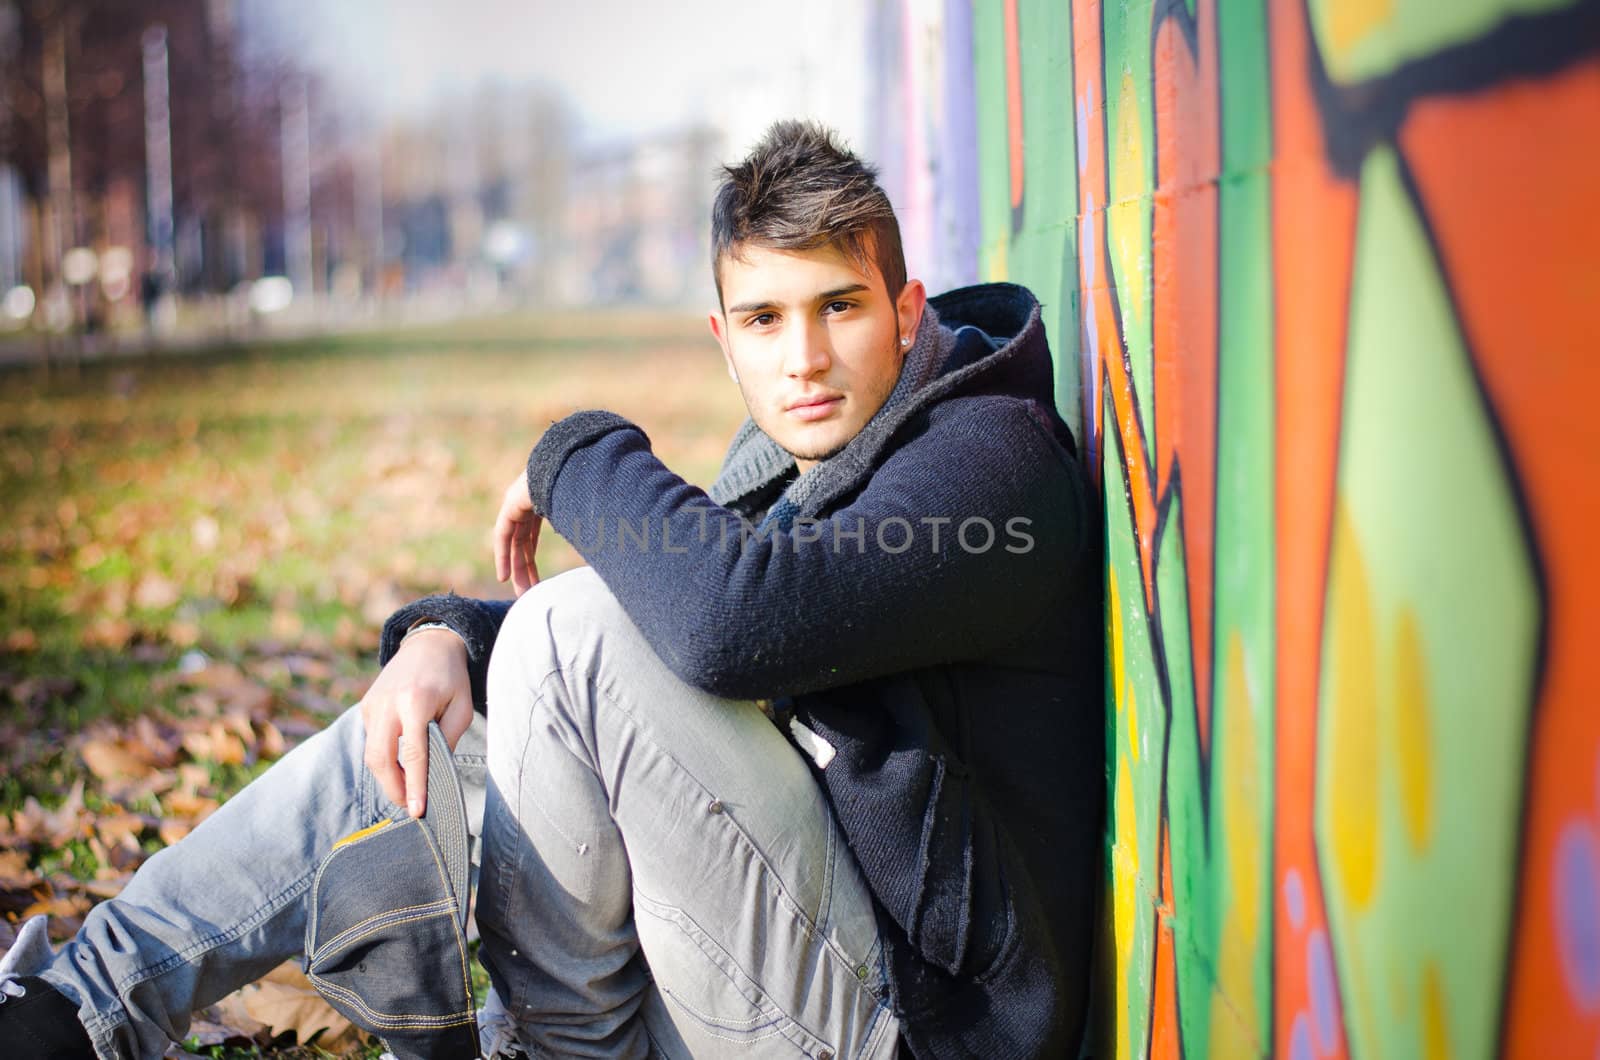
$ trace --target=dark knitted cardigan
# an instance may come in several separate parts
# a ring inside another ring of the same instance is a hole
[[[664,467],[639,427],[609,412],[579,412],[552,425],[529,456],[528,477],[533,506],[588,560],[665,663],[687,683],[727,697],[771,700],[793,721],[876,902],[903,1039],[918,1057],[1062,1057],[1076,1050],[1084,1018],[1104,787],[1101,565],[1099,508],[1053,401],[1052,365],[1036,300],[1024,287],[990,283],[934,297],[890,400],[843,450],[797,477],[794,462],[749,420],[741,427],[709,495]],[[475,701],[482,710],[487,659],[509,601],[479,601],[448,595],[423,599],[397,612],[385,625],[381,655],[386,662],[407,627],[425,616],[445,620],[467,641]]]

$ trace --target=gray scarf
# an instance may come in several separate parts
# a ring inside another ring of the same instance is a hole
[[[925,307],[915,340],[906,353],[897,382],[883,405],[846,446],[792,481],[768,512],[767,519],[778,519],[781,529],[788,529],[795,515],[815,515],[816,508],[848,489],[872,468],[874,457],[917,405],[913,398],[940,375],[955,345],[955,333],[941,324],[931,305]],[[795,459],[747,417],[732,440],[719,475],[708,491],[712,500],[720,505],[731,505],[795,469]]]

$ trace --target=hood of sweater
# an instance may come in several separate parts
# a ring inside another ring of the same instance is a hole
[[[795,517],[813,517],[868,478],[898,430],[927,406],[953,394],[980,391],[1033,399],[1053,410],[1053,368],[1036,299],[1026,288],[1008,283],[991,283],[957,289],[930,298],[896,384],[882,407],[844,447],[788,483],[765,516],[787,530]],[[734,436],[718,476],[708,492],[714,502],[740,510],[759,508],[759,499],[796,473],[796,461],[748,417]]]

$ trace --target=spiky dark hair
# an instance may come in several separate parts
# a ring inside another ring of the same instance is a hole
[[[832,244],[864,268],[871,260],[884,278],[890,299],[897,298],[906,280],[906,271],[898,223],[888,198],[878,183],[876,171],[843,146],[831,130],[813,121],[781,120],[773,123],[743,161],[725,168],[713,205],[711,247],[713,271],[720,303],[722,295],[720,268],[726,258],[738,260],[743,246],[805,251]]]

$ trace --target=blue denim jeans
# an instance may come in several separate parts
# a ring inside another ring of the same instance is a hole
[[[582,568],[541,582],[511,608],[490,666],[489,722],[477,717],[454,753],[478,836],[480,958],[491,973],[494,1021],[534,1056],[892,1058],[899,1038],[885,987],[882,947],[867,889],[807,765],[753,703],[720,699],[688,686],[663,665],[594,572]],[[155,1057],[187,1031],[189,1015],[301,952],[310,877],[335,840],[401,810],[389,804],[362,763],[363,729],[354,707],[231,799],[183,841],[151,858],[118,897],[94,908],[78,935],[39,973],[74,1000],[102,1058]]]

